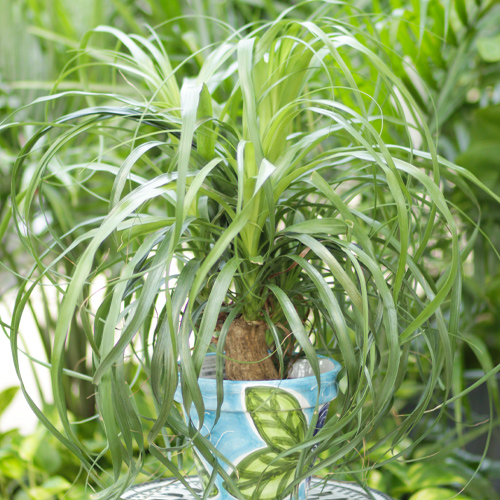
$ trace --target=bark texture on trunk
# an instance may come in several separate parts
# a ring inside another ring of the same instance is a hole
[[[265,337],[266,324],[260,321],[256,322],[246,322],[243,317],[238,317],[231,325],[229,329],[225,344],[226,356],[232,359],[226,359],[225,364],[226,378],[230,380],[275,380],[280,378],[276,369],[269,356],[268,348]],[[241,363],[242,360],[247,363]]]

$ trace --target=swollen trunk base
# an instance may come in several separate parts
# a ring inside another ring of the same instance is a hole
[[[265,337],[266,326],[264,322],[246,322],[243,317],[239,317],[231,325],[229,329],[225,344],[226,358],[225,364],[226,372],[226,378],[230,380],[246,380],[250,381],[259,380],[278,380],[279,376],[277,371],[269,356],[268,348]]]

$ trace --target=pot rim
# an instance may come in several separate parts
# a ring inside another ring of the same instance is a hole
[[[299,383],[314,383],[317,381],[315,374],[307,376],[292,378],[269,380],[231,380],[223,379],[224,386],[228,385],[234,386],[248,386],[249,384],[256,385],[274,385],[279,384],[279,386],[295,386]],[[320,372],[320,379],[322,380],[331,378],[335,380],[342,367],[340,363],[331,357],[323,355],[316,355],[321,360],[327,360],[333,363],[333,368],[323,372]],[[203,384],[216,384],[217,382],[216,378],[203,377],[200,373],[198,381],[203,381]],[[217,353],[206,353],[206,357],[216,356]],[[307,361],[307,358],[300,358]]]
[[[222,390],[224,394],[220,411],[235,413],[246,412],[244,400],[246,389],[256,387],[265,387],[284,390],[293,394],[300,399],[300,409],[313,408],[318,404],[321,406],[335,399],[338,393],[338,387],[337,376],[341,368],[341,364],[329,356],[318,355],[319,358],[331,361],[333,368],[321,373],[319,380],[313,375],[302,377],[285,379],[244,381],[222,380]],[[198,384],[202,394],[205,407],[205,411],[216,411],[218,399],[218,386],[216,378],[198,377]],[[182,403],[181,374],[179,371],[179,378],[174,398],[177,402]],[[206,356],[214,356],[217,354],[208,352]]]

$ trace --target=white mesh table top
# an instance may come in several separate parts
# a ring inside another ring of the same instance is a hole
[[[307,500],[392,500],[389,496],[371,489],[369,493],[363,490],[360,486],[349,483],[333,481],[326,481],[316,478],[312,478],[311,485]],[[121,497],[124,500],[194,500],[193,495],[180,482],[169,479],[164,479],[156,481],[142,484],[133,487]],[[188,480],[193,489],[202,497],[202,490],[198,479],[189,477]]]

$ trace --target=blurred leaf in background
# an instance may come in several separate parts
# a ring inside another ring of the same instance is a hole
[[[78,475],[80,467],[76,461],[44,427],[38,426],[36,431],[31,435],[24,437],[16,429],[5,432],[0,431],[0,499],[5,500],[30,500],[62,498],[62,495],[71,490],[67,498],[75,500],[82,500],[88,497],[84,493],[84,484],[72,488],[72,482]],[[7,408],[18,391],[18,387],[12,387],[0,392],[0,416]]]
[[[19,387],[10,387],[0,392],[0,416],[1,416],[10,404],[18,392],[19,391]]]
[[[473,112],[470,124],[470,132],[467,149],[456,158],[458,163],[465,166],[486,184],[490,186],[498,186],[500,178],[500,104],[477,109]],[[498,44],[500,48],[500,37]]]

